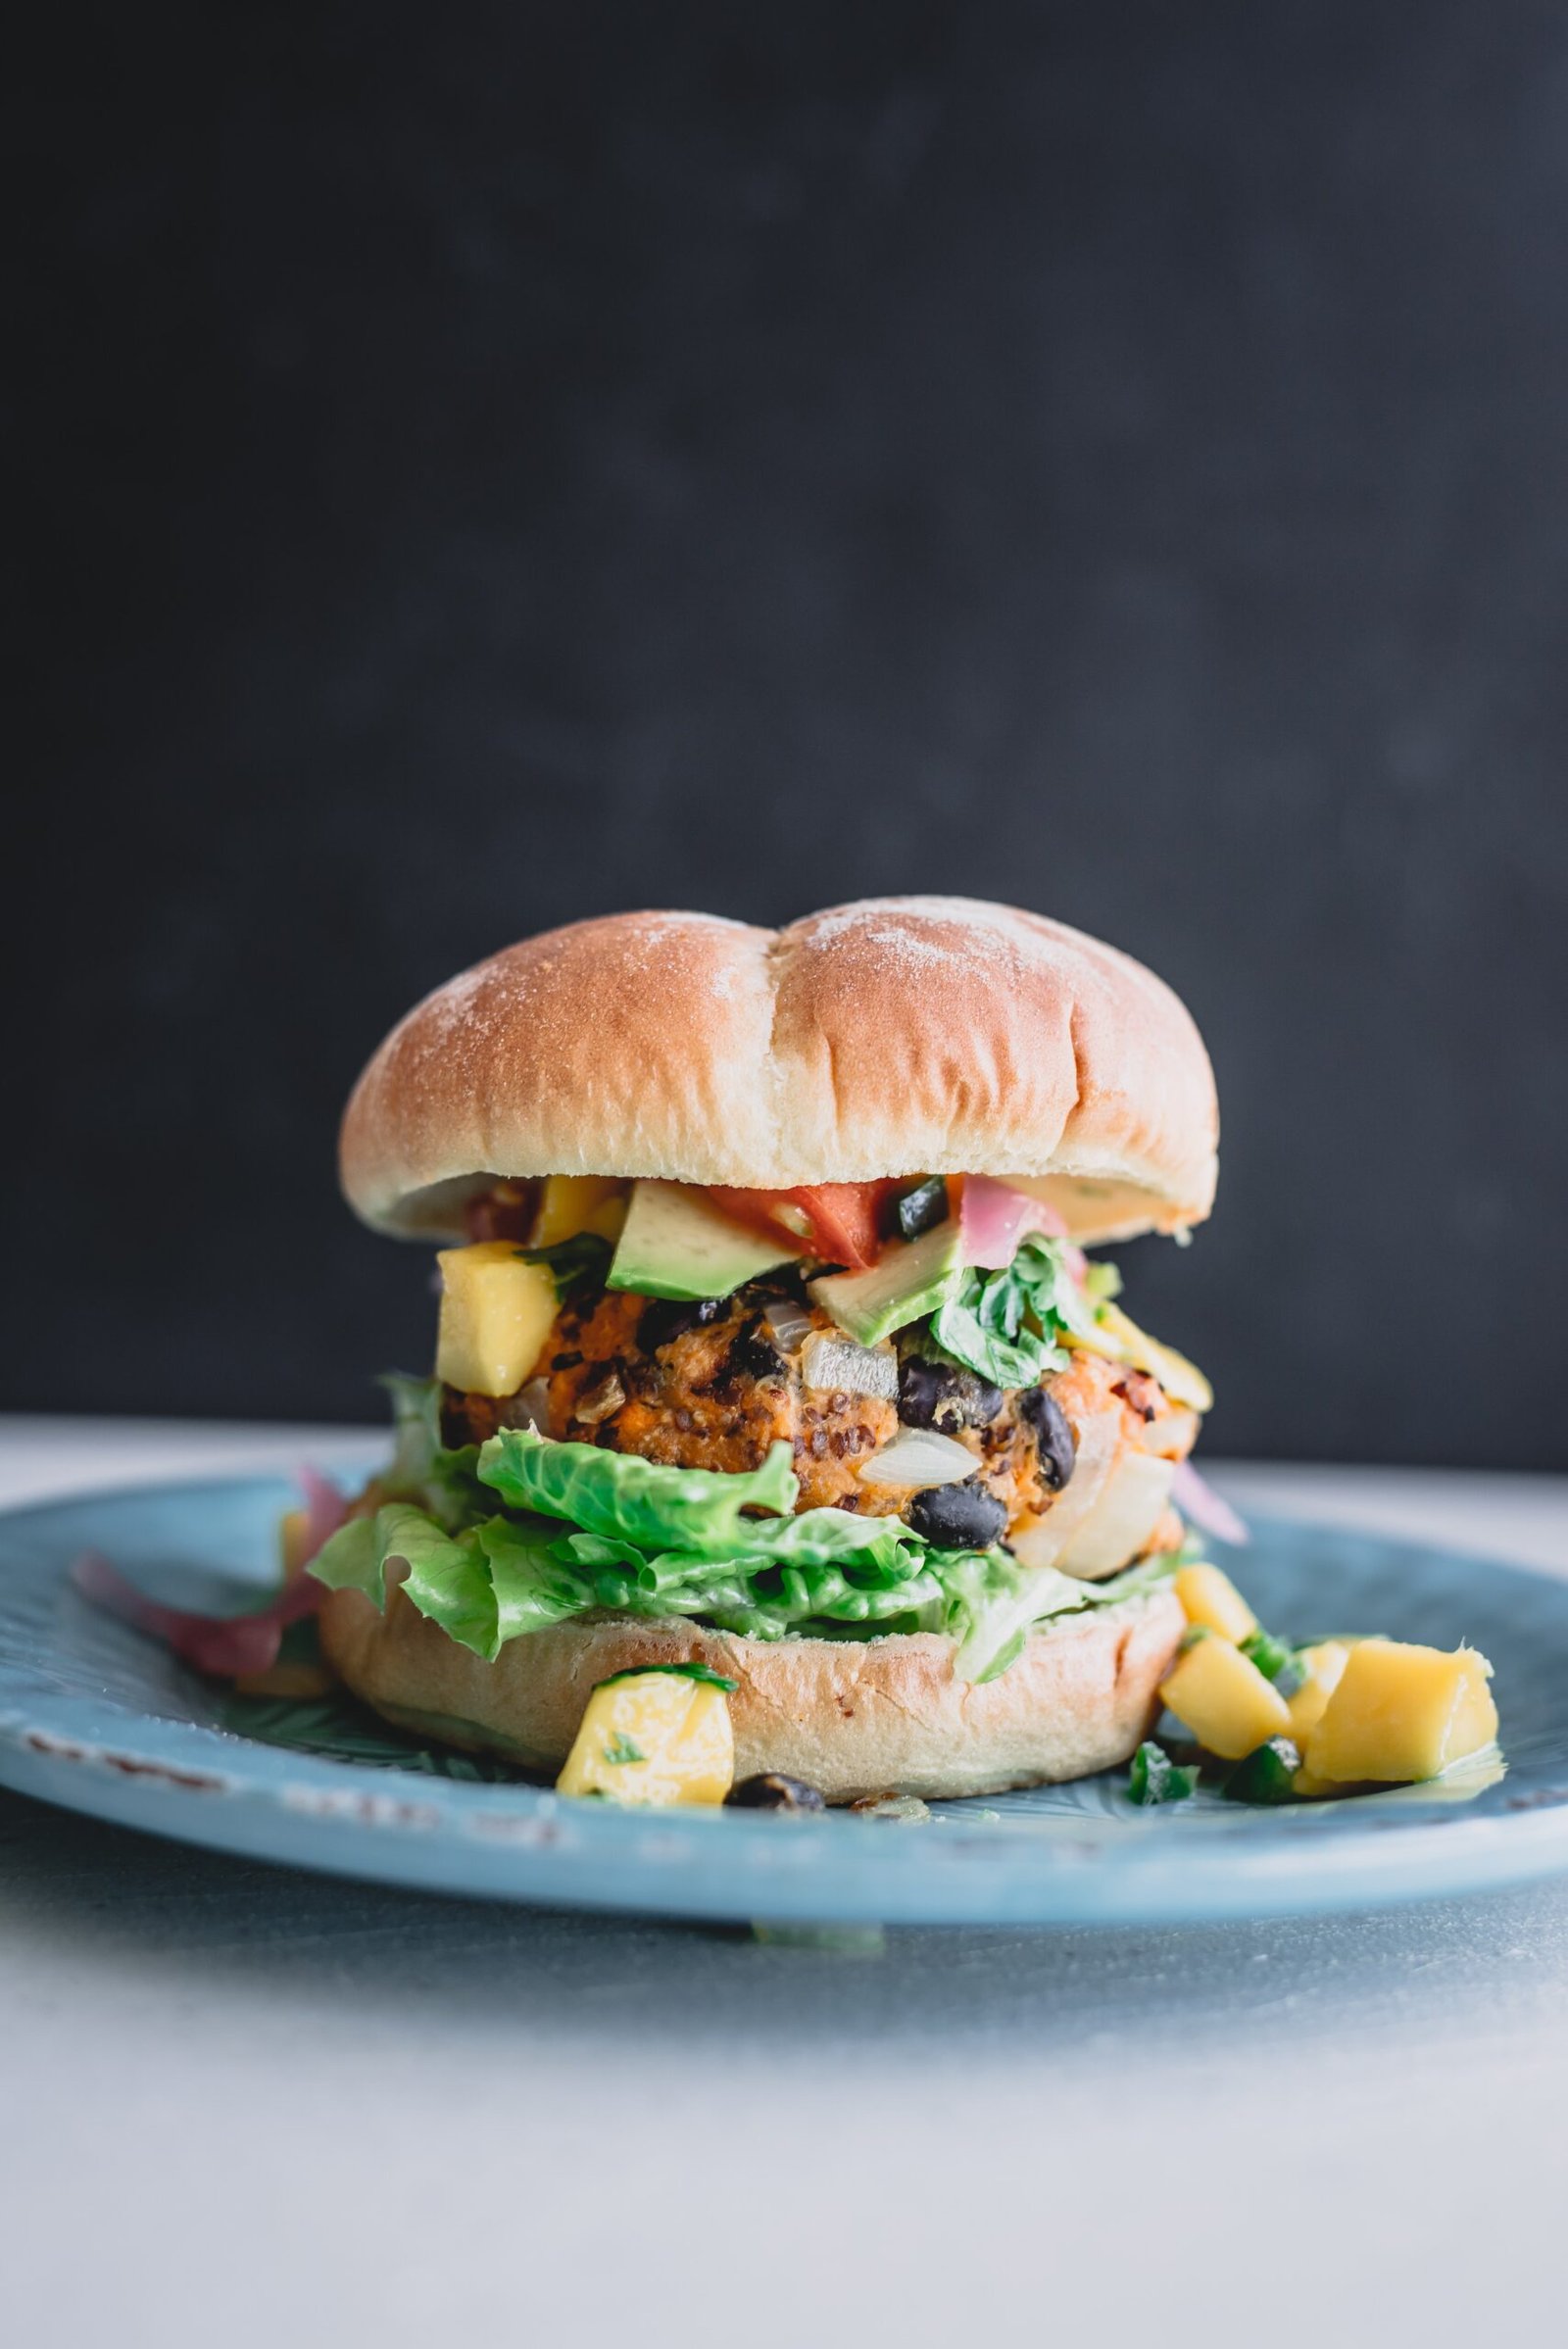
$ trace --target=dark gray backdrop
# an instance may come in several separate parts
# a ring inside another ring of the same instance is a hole
[[[355,1229],[332,1189],[334,1113],[363,1056],[416,993],[514,935],[597,909],[675,902],[769,920],[852,894],[931,888],[1011,897],[1111,936],[1178,985],[1211,1041],[1226,1117],[1220,1210],[1192,1250],[1128,1249],[1133,1305],[1216,1376],[1216,1449],[1568,1467],[1560,1364],[1568,1097],[1564,1082],[1568,547],[1568,20],[1553,6],[859,6],[566,8],[256,7],[53,12],[5,97],[25,242],[9,418],[22,494],[8,937],[16,957],[5,1402],[11,1406],[367,1416],[373,1369],[428,1351],[424,1263]]]

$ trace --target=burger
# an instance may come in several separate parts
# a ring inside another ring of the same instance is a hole
[[[392,1722],[457,1747],[498,1754],[585,1794],[654,1801],[793,1787],[806,1799],[969,1795],[1074,1778],[1127,1760],[1146,1734],[1186,1627],[1172,1585],[1183,1554],[1185,1464],[1211,1395],[1200,1372],[1123,1310],[1114,1267],[1085,1251],[1150,1230],[1183,1237],[1210,1211],[1217,1171],[1215,1087],[1199,1031],[1172,991],[1122,953],[1039,914],[957,898],[857,902],[772,931],[692,912],[640,912],[585,921],[512,946],[427,996],[383,1041],[356,1085],[341,1129],[341,1180],[351,1207],[377,1232],[438,1248],[440,1316],[433,1377],[394,1379],[394,1454],[316,1559],[323,1655],[350,1690]]]

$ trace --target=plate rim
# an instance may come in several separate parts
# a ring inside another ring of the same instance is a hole
[[[1096,1835],[1093,1814],[982,1818],[985,1802],[917,1827],[840,1814],[799,1821],[725,1812],[632,1812],[576,1804],[545,1787],[444,1780],[269,1745],[206,1724],[27,1685],[25,1662],[9,1648],[0,1581],[0,1785],[74,1811],[237,1856],[466,1897],[715,1921],[1151,1927],[1340,1912],[1498,1888],[1568,1869],[1568,1786],[1504,1812],[1460,1816],[1428,1803],[1408,1817],[1390,1816],[1399,1796],[1367,1798],[1365,1815],[1328,1835],[1227,1835],[1212,1812],[1183,1820],[1116,1819],[1114,1847]],[[270,1510],[287,1504],[293,1489],[283,1470],[259,1468],[80,1489],[0,1509],[0,1567],[11,1533],[121,1504],[173,1507],[218,1493]],[[1385,1533],[1254,1512],[1256,1528],[1443,1561],[1549,1586],[1559,1580],[1544,1567]],[[94,1701],[118,1718],[112,1740],[84,1734]],[[64,1584],[65,1554],[46,1561],[44,1576]]]

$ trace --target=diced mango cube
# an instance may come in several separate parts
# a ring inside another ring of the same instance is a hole
[[[1309,1800],[1334,1798],[1352,1790],[1340,1782],[1318,1778],[1303,1766],[1297,1771],[1293,1783],[1294,1792],[1298,1799]]]
[[[629,1186],[622,1180],[603,1177],[551,1175],[545,1179],[529,1244],[536,1248],[553,1247],[586,1230],[614,1242],[624,1221]]]
[[[570,1753],[557,1783],[562,1793],[605,1795],[626,1805],[722,1804],[733,1783],[734,1741],[725,1689],[673,1672],[648,1671],[604,1683],[592,1693]]]
[[[1488,1684],[1493,1669],[1485,1657],[1467,1648],[1451,1651],[1371,1638],[1351,1646],[1338,1683],[1303,1750],[1303,1764],[1313,1777],[1344,1782],[1408,1783],[1429,1779],[1493,1742],[1498,1730],[1496,1709]]]
[[[1259,1629],[1255,1615],[1222,1569],[1209,1563],[1196,1562],[1180,1569],[1174,1579],[1174,1590],[1190,1625],[1200,1626],[1238,1644]]]
[[[1301,1747],[1323,1714],[1332,1693],[1343,1675],[1351,1645],[1347,1641],[1327,1640],[1298,1652],[1298,1661],[1304,1676],[1295,1692],[1287,1699],[1291,1720],[1291,1737]]]
[[[438,1252],[443,1284],[437,1353],[437,1377],[464,1392],[499,1396],[514,1395],[534,1369],[558,1313],[557,1290],[549,1267],[520,1257],[514,1242],[493,1241]]]
[[[1284,1699],[1257,1667],[1230,1641],[1210,1632],[1184,1649],[1159,1690],[1162,1699],[1207,1750],[1225,1759],[1242,1759],[1272,1737],[1289,1735],[1289,1713]]]

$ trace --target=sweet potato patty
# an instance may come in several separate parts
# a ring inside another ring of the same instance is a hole
[[[671,1465],[726,1471],[754,1470],[776,1441],[791,1444],[803,1509],[827,1505],[867,1514],[908,1513],[916,1499],[907,1491],[863,1484],[859,1471],[905,1423],[934,1427],[974,1452],[976,1509],[991,1520],[990,1540],[1048,1507],[1070,1477],[1076,1435],[1089,1415],[1119,1404],[1123,1443],[1172,1458],[1185,1457],[1197,1427],[1193,1413],[1171,1403],[1155,1379],[1086,1352],[1037,1389],[1007,1392],[906,1346],[900,1363],[900,1401],[803,1384],[801,1315],[817,1331],[833,1329],[827,1315],[777,1286],[760,1281],[724,1300],[691,1305],[593,1290],[565,1303],[535,1375],[515,1396],[501,1399],[445,1390],[443,1427],[449,1444],[482,1442],[501,1427],[535,1423],[553,1438],[589,1442]],[[775,1336],[770,1304],[794,1341],[787,1349]]]

